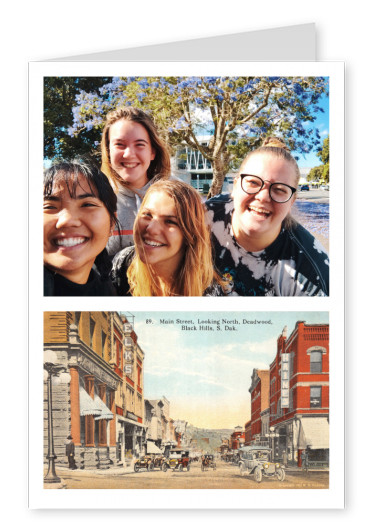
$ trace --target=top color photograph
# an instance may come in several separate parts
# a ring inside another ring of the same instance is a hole
[[[136,77],[44,77],[44,155],[43,214],[44,296],[52,296],[329,296],[329,77]]]

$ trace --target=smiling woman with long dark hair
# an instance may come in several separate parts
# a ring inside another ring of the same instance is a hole
[[[44,174],[44,202],[43,206],[44,242],[44,295],[71,296],[86,295],[84,296],[117,295],[109,278],[111,264],[105,248],[112,229],[117,224],[116,213],[116,196],[106,176],[91,162],[81,159],[75,159],[71,161],[62,161],[51,166]]]

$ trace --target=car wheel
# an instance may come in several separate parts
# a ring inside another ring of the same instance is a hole
[[[285,473],[284,469],[277,469],[276,473],[277,477],[278,480],[280,481],[284,481],[285,477]]]
[[[134,471],[137,472],[139,471],[139,467],[136,463],[134,466]]]
[[[179,472],[182,472],[183,470],[183,465],[181,464],[179,464],[178,469]]]
[[[240,473],[243,477],[246,473],[246,470],[245,463],[241,462],[239,466],[240,472]]]
[[[260,468],[256,468],[254,472],[254,478],[257,483],[260,483],[262,480],[262,472]]]
[[[162,471],[165,472],[166,472],[168,467],[167,468],[167,464],[164,463],[162,466]]]

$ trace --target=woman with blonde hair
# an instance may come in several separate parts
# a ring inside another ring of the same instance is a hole
[[[210,234],[205,215],[205,209],[198,192],[192,186],[180,181],[163,180],[156,183],[147,191],[136,218],[134,226],[135,246],[124,249],[115,256],[113,263],[112,279],[117,289],[119,295],[146,296],[184,296],[223,295],[222,286],[224,284],[214,270],[213,266]]]
[[[213,241],[215,250],[215,264],[218,270],[233,286],[233,294],[251,296],[327,296],[329,292],[329,259],[323,247],[311,234],[292,218],[291,209],[296,197],[300,175],[298,165],[285,144],[276,137],[267,137],[261,147],[249,153],[244,160],[234,181],[234,187],[231,195],[220,195],[207,201],[206,205],[209,211]]]
[[[113,232],[109,240],[107,248],[110,256],[112,257],[123,248],[133,244],[133,226],[136,215],[146,191],[152,184],[161,179],[168,179],[170,175],[170,155],[166,145],[160,136],[152,118],[145,112],[135,107],[125,107],[116,109],[107,115],[101,143],[102,165],[101,169],[110,180],[117,195],[117,212],[121,230]]]

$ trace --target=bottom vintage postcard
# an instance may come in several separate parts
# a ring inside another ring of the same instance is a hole
[[[125,489],[129,492],[143,489],[196,490],[278,491],[282,497],[292,489],[313,492],[330,490],[332,467],[332,434],[329,402],[332,380],[330,376],[329,312],[177,312],[57,311],[44,313],[43,472],[43,490],[66,496],[68,490]]]

